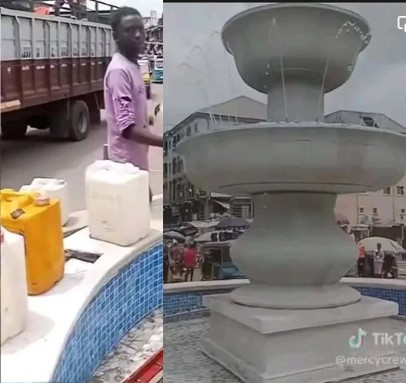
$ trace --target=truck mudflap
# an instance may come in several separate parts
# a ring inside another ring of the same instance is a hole
[[[60,139],[69,139],[73,141],[80,141],[86,138],[89,132],[90,126],[90,116],[89,109],[85,101],[80,99],[70,100],[56,103],[54,108],[49,112],[50,128],[51,135],[55,138]]]

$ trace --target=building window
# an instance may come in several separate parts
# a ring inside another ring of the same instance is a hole
[[[384,189],[383,194],[388,195],[392,194],[391,193],[391,187],[388,187]]]
[[[359,208],[359,213],[362,214],[364,213],[364,208],[362,207]]]
[[[166,163],[163,165],[163,177],[166,178],[167,178],[167,175],[168,167]]]
[[[377,208],[373,208],[373,214],[378,214],[378,209]]]
[[[406,209],[402,208],[401,210],[401,214],[405,214],[406,213]]]
[[[189,125],[186,130],[186,135],[189,136],[191,135],[191,129]]]
[[[194,125],[194,129],[195,133],[198,133],[199,129],[198,131],[198,123],[195,123]]]
[[[404,195],[405,193],[404,186],[397,186],[397,194],[400,195]]]
[[[176,174],[177,172],[177,163],[176,159],[177,158],[173,159],[172,164],[173,173]]]
[[[365,125],[369,127],[372,127],[379,128],[378,124],[376,122],[372,117],[368,117],[364,116],[363,118],[362,116],[362,119]]]

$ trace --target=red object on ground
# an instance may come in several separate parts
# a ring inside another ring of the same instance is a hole
[[[157,378],[159,374],[161,374],[163,370],[163,348],[162,348],[157,352],[136,371],[129,376],[123,383],[150,383],[155,382],[155,378]],[[161,380],[157,380],[157,382]]]

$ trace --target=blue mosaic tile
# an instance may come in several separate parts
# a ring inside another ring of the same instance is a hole
[[[168,293],[164,294],[163,304],[164,316],[167,320],[165,321],[175,321],[178,317],[182,319],[189,313],[192,318],[194,313],[205,309],[203,305],[202,299],[204,295],[219,294],[230,292],[231,290],[223,290],[216,290],[204,293],[200,292]],[[380,288],[361,287],[356,289],[358,289],[362,295],[393,301],[399,303],[399,315],[406,315],[406,290],[400,290]]]
[[[230,289],[222,289],[220,290],[216,290],[204,293],[201,292],[171,293],[164,294],[163,307],[164,317],[175,314],[192,311],[198,310],[204,308],[203,304],[202,299],[204,295],[220,294],[227,293],[231,291]]]
[[[90,379],[94,372],[107,355],[132,328],[154,310],[162,305],[163,294],[162,287],[163,263],[163,244],[156,244],[140,255],[132,262],[119,271],[117,275],[105,285],[91,301],[86,308],[75,325],[62,354],[52,380],[53,383],[85,383]]]

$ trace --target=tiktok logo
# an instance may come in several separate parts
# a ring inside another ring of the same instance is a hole
[[[351,349],[358,349],[362,346],[363,342],[363,338],[369,334],[364,330],[361,328],[359,328],[357,334],[354,335],[349,338],[349,345]]]

